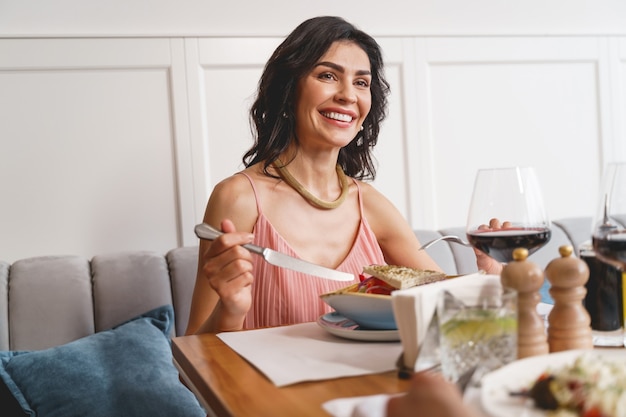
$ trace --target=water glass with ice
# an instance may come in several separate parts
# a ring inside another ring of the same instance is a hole
[[[442,291],[438,296],[437,315],[439,323],[439,347],[443,374],[449,381],[456,381],[464,372],[473,367],[477,367],[474,380],[479,380],[482,375],[517,359],[517,293],[514,289],[503,287],[497,282],[455,286]]]

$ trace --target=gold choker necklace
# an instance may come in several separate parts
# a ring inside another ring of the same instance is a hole
[[[290,186],[294,189],[307,201],[314,206],[324,209],[332,209],[336,208],[344,202],[348,194],[349,188],[349,184],[348,179],[340,165],[337,163],[336,170],[340,183],[341,193],[335,201],[330,202],[319,199],[302,186],[291,174],[278,158],[272,163],[281,178]]]

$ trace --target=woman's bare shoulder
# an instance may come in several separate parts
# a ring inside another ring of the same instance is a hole
[[[396,206],[382,193],[369,183],[359,182],[361,190],[363,208],[365,217],[377,236],[382,238],[392,227],[396,227],[399,223],[404,223],[404,219]]]
[[[236,173],[222,180],[215,185],[212,192],[212,196],[214,195],[219,196],[226,195],[231,196],[238,193],[242,192],[246,193],[247,192],[252,193],[252,188],[250,182],[247,177],[241,173]]]
[[[363,181],[358,181],[359,186],[361,190],[362,199],[363,205],[366,211],[368,210],[375,211],[383,210],[383,211],[388,209],[390,205],[393,205],[387,197],[386,197],[378,190],[371,184]]]
[[[213,224],[219,224],[223,219],[227,218],[233,221],[239,230],[251,230],[256,220],[258,214],[254,192],[251,184],[247,177],[238,173],[224,179],[215,185],[209,198],[205,214],[205,220]]]

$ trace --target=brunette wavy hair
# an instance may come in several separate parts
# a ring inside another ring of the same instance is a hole
[[[381,123],[387,115],[387,97],[389,93],[389,85],[384,76],[384,67],[381,48],[372,37],[341,18],[332,16],[322,16],[309,19],[301,23],[276,49],[266,64],[262,75],[259,81],[256,99],[250,110],[250,122],[255,143],[242,157],[245,167],[263,161],[265,174],[269,175],[267,168],[287,148],[291,141],[296,141],[294,107],[298,82],[309,73],[334,42],[339,41],[348,41],[356,44],[365,51],[369,58],[372,77],[370,86],[371,94],[371,109],[363,124],[363,128],[351,142],[340,150],[338,160],[345,173],[352,177],[363,180],[371,180],[375,178],[376,170],[371,153],[372,148],[376,145]]]

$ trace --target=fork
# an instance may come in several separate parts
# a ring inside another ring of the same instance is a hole
[[[418,250],[419,251],[427,249],[433,245],[443,240],[463,245],[463,246],[472,247],[472,246],[469,242],[465,241],[459,237],[457,236],[451,235],[447,235],[435,239],[428,242],[420,247]]]

